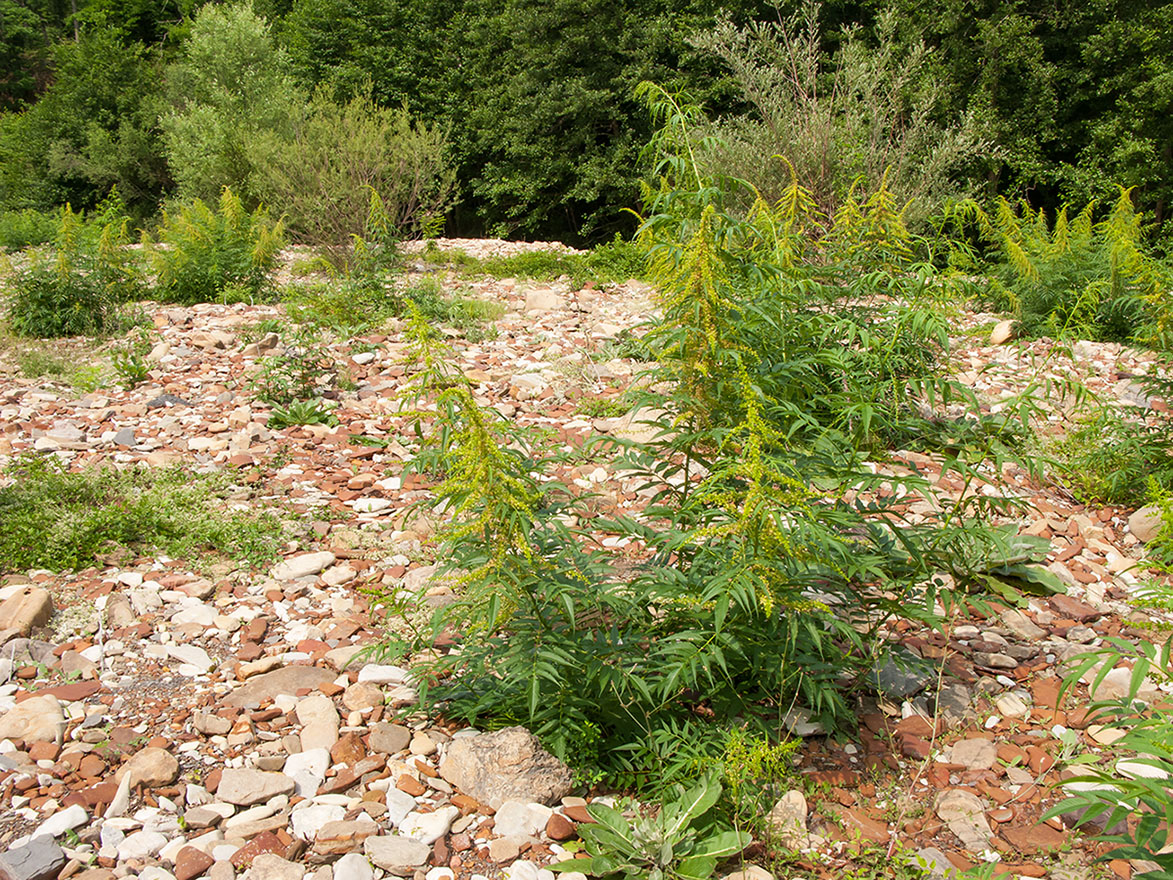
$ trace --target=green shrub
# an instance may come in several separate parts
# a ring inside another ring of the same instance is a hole
[[[55,213],[37,211],[29,209],[22,211],[8,211],[0,212],[0,250],[18,250],[52,241],[59,222],[59,216]]]
[[[975,222],[982,236],[998,251],[1002,261],[995,267],[988,294],[995,304],[1013,311],[1023,334],[1159,345],[1173,323],[1173,309],[1168,296],[1173,277],[1144,251],[1143,218],[1133,208],[1131,191],[1120,187],[1117,201],[1100,222],[1094,219],[1096,204],[1092,202],[1069,221],[1067,208],[1060,209],[1052,223],[1042,209],[1035,212],[1024,202],[1017,207],[999,197],[991,214],[972,201],[958,205],[954,215],[964,223]]]
[[[266,292],[283,240],[283,223],[271,220],[263,207],[248,213],[239,198],[226,186],[221,193],[218,212],[198,199],[172,212],[165,212],[159,231],[160,246],[154,249],[153,258],[157,273],[157,288],[161,299],[186,304],[244,299],[253,302]]]
[[[1075,687],[1083,676],[1091,676],[1089,690],[1096,691],[1105,676],[1124,661],[1132,663],[1128,694],[1117,699],[1093,700],[1088,708],[1087,721],[1124,734],[1107,748],[1099,761],[1089,755],[1078,762],[1077,772],[1062,781],[1068,796],[1046,812],[1043,819],[1076,812],[1079,826],[1108,829],[1093,836],[1111,848],[1099,850],[1098,862],[1116,859],[1143,860],[1156,864],[1156,869],[1140,870],[1134,875],[1142,880],[1162,880],[1173,871],[1173,853],[1168,852],[1169,823],[1173,810],[1173,717],[1168,708],[1149,705],[1139,696],[1147,676],[1168,682],[1173,675],[1172,640],[1159,646],[1142,642],[1138,647],[1118,638],[1108,638],[1103,648],[1079,655],[1064,680],[1064,693]]]
[[[129,322],[122,305],[141,291],[138,272],[125,246],[128,242],[126,219],[101,214],[88,224],[67,205],[61,213],[52,249],[48,255],[32,250],[27,264],[13,271],[5,281],[12,295],[8,309],[8,324],[17,335],[42,338],[82,335],[97,335],[114,332]]]
[[[13,482],[0,488],[0,572],[24,571],[35,567],[55,570],[80,569],[96,563],[100,555],[113,551],[133,554],[162,553],[182,559],[212,553],[257,566],[277,555],[280,525],[271,514],[219,512],[216,507],[217,494],[224,488],[211,479],[178,468],[169,470],[92,468],[71,473],[53,457],[29,455],[16,459],[4,473]]]
[[[421,231],[430,218],[441,217],[453,200],[454,175],[445,162],[445,137],[439,129],[411,119],[406,110],[376,106],[368,90],[341,106],[325,91],[318,91],[296,124],[291,139],[270,131],[259,133],[250,146],[254,170],[249,184],[258,196],[285,215],[291,232],[298,241],[339,251],[348,248],[353,237],[363,234],[369,191],[377,192],[385,208],[389,227],[400,238]]]
[[[254,13],[250,3],[206,4],[197,12],[178,60],[166,69],[164,92],[171,108],[158,119],[169,165],[181,198],[214,201],[226,185],[254,205],[255,197],[248,188],[253,169],[248,144],[261,133],[288,138],[292,132],[292,123],[305,99],[288,76],[288,62],[283,52],[275,46],[268,24]]]
[[[248,384],[257,399],[276,407],[288,407],[296,403],[316,400],[334,375],[333,360],[326,348],[314,332],[302,328],[295,334],[280,353],[260,359],[256,373],[250,378]]]

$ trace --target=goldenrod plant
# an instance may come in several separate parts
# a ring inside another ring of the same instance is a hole
[[[1000,258],[989,283],[987,295],[993,304],[1014,313],[1022,332],[1031,335],[1128,342],[1162,347],[1166,344],[1173,312],[1168,294],[1173,276],[1145,251],[1145,217],[1134,208],[1132,190],[1119,186],[1116,201],[1104,212],[1094,201],[1072,216],[1064,206],[1051,219],[1043,209],[1034,210],[1025,202],[1013,203],[1000,196],[989,211],[973,200],[957,204],[951,214],[963,227],[972,224]]]

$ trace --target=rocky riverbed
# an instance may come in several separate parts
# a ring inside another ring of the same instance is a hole
[[[411,714],[418,697],[407,670],[367,651],[401,621],[385,618],[370,597],[380,592],[413,598],[420,614],[449,598],[450,587],[433,581],[435,515],[404,519],[408,507],[429,497],[427,484],[401,470],[412,454],[398,395],[412,370],[397,324],[328,346],[351,380],[337,395],[336,424],[271,429],[268,408],[248,394],[246,379],[282,341],[279,333],[250,330],[285,315],[274,305],[149,306],[155,332],[148,380],[129,391],[105,387],[82,395],[62,383],[24,378],[0,360],[0,465],[29,450],[55,454],[68,464],[173,465],[231,475],[240,508],[271,508],[293,523],[280,562],[263,571],[165,558],[122,559],[76,573],[24,572],[0,579],[0,849],[0,878],[266,878],[364,880],[390,875],[432,880],[474,877],[553,880],[548,864],[564,859],[589,801],[608,795],[576,788],[570,772],[520,727],[486,734]],[[1140,561],[1154,521],[1142,511],[1089,508],[1011,465],[989,475],[989,486],[1031,503],[1020,529],[1052,542],[1047,567],[1068,585],[1068,594],[953,622],[946,632],[922,632],[900,623],[885,634],[937,668],[934,674],[883,671],[885,695],[865,708],[856,737],[843,743],[810,732],[796,758],[795,785],[770,814],[793,876],[833,877],[871,851],[916,853],[929,873],[943,874],[989,860],[1017,876],[1088,876],[1096,848],[1058,819],[1039,823],[1041,813],[1062,796],[1066,759],[1109,747],[1118,732],[1085,725],[1086,688],[1059,705],[1061,664],[1112,636],[1154,640],[1164,612],[1136,609],[1137,586],[1153,575]],[[455,364],[474,385],[480,402],[575,449],[599,434],[636,438],[649,432],[638,414],[594,417],[587,402],[618,400],[642,370],[615,343],[624,331],[654,317],[652,290],[637,281],[601,289],[446,275],[446,282],[505,309],[492,334],[475,343],[450,332]],[[1117,346],[1082,343],[1065,350],[1046,342],[990,344],[994,316],[957,314],[952,369],[993,409],[1029,382],[1078,376],[1101,397],[1150,405],[1131,378],[1151,366],[1145,356]],[[638,514],[647,499],[638,482],[600,460],[565,466],[560,478],[596,493],[607,512]],[[906,454],[904,464],[928,477],[943,500],[966,488],[930,455]],[[442,242],[484,256],[516,249],[503,242]],[[1105,678],[1099,696],[1126,685],[1127,669]],[[1060,427],[1070,404],[1055,396],[1049,417]],[[600,541],[638,556],[640,548],[601,534]],[[1138,867],[1123,860],[1108,867],[1124,880]]]

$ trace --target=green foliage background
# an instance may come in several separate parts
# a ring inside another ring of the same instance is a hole
[[[135,0],[79,0],[76,9],[58,0],[0,0],[0,202],[0,210],[95,205],[115,183],[135,217],[150,217],[169,194],[215,199],[224,184],[248,198],[249,157],[240,144],[254,133],[286,130],[309,94],[324,86],[341,102],[369,91],[377,107],[399,109],[447,136],[446,157],[455,169],[458,205],[448,217],[449,231],[598,241],[635,226],[625,209],[638,204],[639,153],[652,131],[633,94],[644,79],[689,91],[711,117],[727,126],[759,119],[753,96],[742,91],[725,62],[693,40],[714,26],[719,8],[712,0],[556,0],[539,4],[510,0],[263,0],[252,8],[267,21],[268,36],[240,29],[241,11],[228,3],[202,18],[195,0],[148,4]],[[1035,208],[1112,197],[1115,182],[1133,188],[1137,205],[1163,224],[1173,192],[1173,80],[1167,46],[1173,23],[1173,4],[1098,0],[1040,5],[1020,1],[826,0],[818,20],[818,42],[828,61],[844,42],[845,28],[858,27],[856,42],[876,47],[883,13],[891,15],[897,59],[923,41],[926,52],[901,100],[933,86],[932,115],[945,128],[964,118],[988,146],[952,172],[960,191],[1027,195]],[[785,20],[802,5],[740,1],[721,5],[734,27]],[[221,80],[197,59],[243,64],[249,75]]]

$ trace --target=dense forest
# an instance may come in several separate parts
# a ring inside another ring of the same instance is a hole
[[[1025,197],[1038,208],[1113,196],[1117,184],[1132,188],[1136,205],[1161,224],[1173,187],[1173,68],[1167,48],[1173,25],[1173,3],[1107,1],[1028,3],[1017,0],[827,0],[820,7],[706,0],[548,0],[257,0],[252,7],[195,4],[193,0],[0,0],[0,212],[93,208],[115,188],[136,219],[153,218],[170,198],[215,198],[223,185],[285,217],[295,238],[318,243],[345,236],[363,187],[374,186],[406,225],[436,231],[592,242],[631,230],[653,121],[634,93],[640,81],[652,80],[702,110],[713,167],[776,195],[793,171],[827,209],[855,186],[874,189],[885,171],[895,195],[913,202],[910,218],[931,216],[944,200],[963,195]]]

